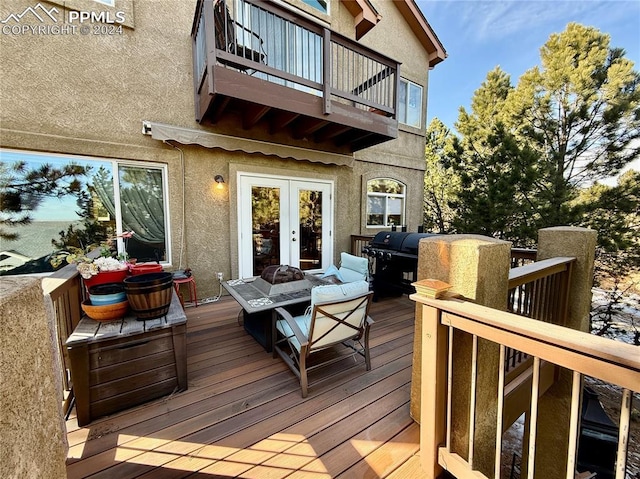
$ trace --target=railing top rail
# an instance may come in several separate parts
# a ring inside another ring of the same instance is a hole
[[[65,288],[65,283],[79,274],[75,264],[69,264],[49,276],[43,278],[41,283],[44,294],[48,294],[54,297],[59,290]]]
[[[556,257],[528,264],[510,269],[509,274],[509,289],[525,284],[550,275],[565,271],[570,263],[574,262],[576,258],[570,257]]]
[[[462,300],[453,300],[433,299],[415,294],[410,297],[415,301],[440,310],[447,318],[447,324],[506,346],[511,347],[579,372],[602,379],[636,391],[640,389],[640,347],[557,325],[542,322],[506,312],[497,310]]]

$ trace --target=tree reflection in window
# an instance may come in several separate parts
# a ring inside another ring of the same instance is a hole
[[[126,165],[119,165],[118,169],[119,213],[121,217],[123,231],[134,231],[134,236],[128,241],[127,252],[129,256],[135,258],[139,261],[166,261],[166,249],[165,212],[162,169],[150,167],[138,167]],[[101,202],[110,214],[116,216],[117,212],[115,197],[113,193],[113,178],[110,172],[102,167],[93,178],[93,183],[97,194]]]

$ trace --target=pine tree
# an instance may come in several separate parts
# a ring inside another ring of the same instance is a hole
[[[451,153],[453,136],[450,131],[439,119],[434,118],[427,129],[427,136],[425,152],[426,172],[425,170],[424,193],[423,222],[425,230],[438,233],[447,233],[452,232],[452,224],[455,218],[455,212],[450,205],[454,198],[459,187],[459,179],[452,168],[445,168],[443,162],[444,158]]]
[[[552,35],[541,49],[541,66],[530,69],[521,77],[517,86],[508,96],[504,117],[520,141],[539,153],[538,172],[536,176],[536,195],[537,209],[544,221],[543,227],[573,223],[576,219],[568,205],[576,195],[579,186],[617,174],[625,166],[640,155],[640,76],[633,68],[633,62],[624,57],[623,49],[609,48],[610,37],[594,28],[571,23],[564,32]]]

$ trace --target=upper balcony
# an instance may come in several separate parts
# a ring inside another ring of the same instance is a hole
[[[196,121],[206,124],[240,123],[243,129],[280,135],[280,141],[308,141],[311,148],[339,152],[351,152],[397,138],[398,122],[396,115],[399,75],[399,62],[393,60],[273,3],[253,0],[198,0],[192,30]]]

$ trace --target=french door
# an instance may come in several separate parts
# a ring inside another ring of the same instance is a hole
[[[326,181],[291,179],[280,177],[240,174],[239,186],[239,261],[240,277],[259,276],[266,266],[284,264],[294,266],[306,271],[319,271],[329,266],[333,257],[332,244],[332,215],[333,207],[332,194],[333,182]]]

